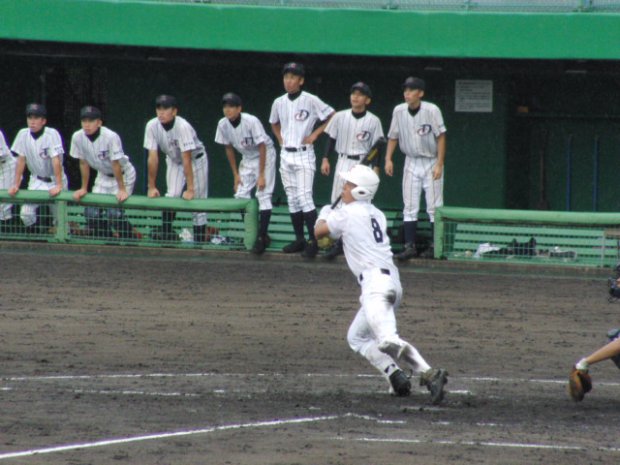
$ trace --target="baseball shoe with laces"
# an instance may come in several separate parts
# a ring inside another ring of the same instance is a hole
[[[405,397],[410,395],[411,391],[411,383],[409,379],[406,375],[403,370],[397,369],[389,376],[389,380],[391,385],[391,393],[396,396],[401,397]]]
[[[266,236],[258,236],[254,245],[251,251],[254,254],[260,255],[263,254],[266,249],[270,244],[270,239],[268,235],[264,235]]]
[[[401,252],[395,256],[400,261],[404,261],[409,260],[409,259],[418,257],[418,253],[415,244],[410,244],[410,243],[405,245],[405,247],[402,252]]]
[[[324,258],[328,260],[332,260],[336,258],[338,256],[343,254],[343,245],[341,240],[337,240],[332,246],[329,250],[327,250],[323,256]]]
[[[296,240],[283,247],[282,251],[285,253],[294,253],[303,251],[305,248],[306,243],[305,239],[296,239]]]
[[[301,252],[302,257],[307,258],[315,258],[318,253],[318,245],[316,240],[312,239],[308,240],[302,253]]]
[[[448,372],[444,369],[439,368],[439,369],[432,368],[420,374],[420,386],[426,386],[430,392],[431,398],[431,402],[434,406],[438,404],[444,399],[444,387],[448,380]]]

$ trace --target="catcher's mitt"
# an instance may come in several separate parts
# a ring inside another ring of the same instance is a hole
[[[582,401],[586,393],[592,389],[592,381],[590,375],[585,371],[580,370],[573,368],[569,376],[568,392],[571,398],[576,402]]]

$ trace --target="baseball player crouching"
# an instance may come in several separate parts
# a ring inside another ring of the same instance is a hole
[[[0,131],[0,189],[9,189],[14,186],[15,168],[16,162],[7,144],[2,131]],[[5,232],[9,232],[10,228],[8,222],[13,218],[12,211],[12,204],[6,203],[0,203],[0,233]]]
[[[148,152],[148,197],[159,197],[160,193],[156,186],[156,181],[159,163],[158,150],[166,155],[166,176],[167,188],[166,197],[181,197],[186,200],[207,198],[208,186],[208,159],[205,147],[188,121],[178,115],[178,104],[175,97],[168,95],[161,95],[156,98],[156,117],[148,122],[145,129],[144,147]],[[199,243],[207,241],[207,212],[193,213],[193,223],[194,241]],[[176,214],[172,211],[163,211],[162,216],[162,240],[175,241],[180,238],[173,230],[173,224]]]
[[[428,387],[433,405],[442,401],[448,374],[445,369],[433,369],[412,345],[398,336],[395,314],[401,301],[402,291],[398,270],[393,262],[385,215],[370,202],[379,188],[379,177],[369,166],[357,165],[343,176],[345,182],[342,193],[343,208],[332,209],[329,205],[322,208],[315,227],[316,238],[329,236],[334,239],[342,238],[346,261],[361,288],[361,306],[349,328],[347,338],[351,348],[366,358],[389,381],[392,393],[399,396],[410,395],[411,383],[404,370],[420,375],[420,385]]]
[[[256,254],[262,254],[270,242],[268,235],[268,228],[272,211],[272,197],[275,181],[275,174],[276,154],[273,142],[266,133],[262,124],[255,116],[242,112],[242,102],[240,97],[233,93],[227,93],[222,98],[223,112],[225,117],[218,122],[215,139],[216,143],[224,145],[226,154],[234,177],[234,198],[251,199],[251,191],[256,187],[256,197],[259,203],[259,230],[252,252]],[[243,155],[238,168],[235,156],[235,149]]]
[[[47,127],[47,111],[44,105],[36,103],[31,103],[26,106],[27,126],[19,131],[10,150],[18,155],[13,186],[7,192],[13,197],[19,190],[26,165],[30,173],[28,190],[43,190],[49,192],[50,197],[55,197],[63,190],[68,189],[68,182],[63,167],[63,160],[64,150],[61,137],[57,130]],[[20,216],[27,233],[47,233],[52,224],[57,224],[56,207],[52,205],[41,207],[42,210],[48,210],[49,214],[40,211],[39,205],[31,204],[23,204],[20,210]]]
[[[351,108],[337,112],[330,120],[325,130],[329,137],[321,166],[321,173],[327,177],[330,173],[329,155],[335,147],[337,154],[337,162],[335,167],[331,197],[332,205],[341,193],[344,182],[343,175],[360,162],[378,140],[383,137],[383,130],[379,118],[367,110],[367,106],[371,103],[372,93],[370,87],[362,82],[357,82],[350,88],[350,98]],[[342,241],[340,238],[323,257],[331,260],[342,253]],[[376,167],[376,161],[372,164]]]
[[[305,78],[305,69],[300,63],[287,63],[283,69],[283,82],[286,94],[275,99],[273,103],[269,120],[273,131],[281,147],[280,164],[280,172],[288,203],[292,223],[296,239],[282,249],[284,253],[302,252],[302,257],[313,258],[318,254],[318,247],[314,233],[314,226],[317,216],[316,209],[313,199],[313,184],[316,167],[316,158],[313,144],[326,127],[328,121],[334,113],[334,109],[316,96],[302,90]],[[304,222],[308,233],[308,242],[304,237]]]
[[[75,132],[72,137],[70,152],[70,156],[79,160],[81,179],[81,187],[73,193],[73,197],[77,202],[88,193],[91,166],[98,173],[91,192],[99,194],[114,194],[121,204],[132,194],[136,179],[136,172],[128,157],[123,150],[121,140],[118,134],[102,125],[102,112],[95,106],[86,106],[81,109],[80,116],[82,129]],[[93,232],[95,237],[112,237],[114,228],[120,238],[135,238],[133,228],[125,216],[123,210],[115,208],[103,209],[96,207],[86,207],[84,212],[89,229]]]

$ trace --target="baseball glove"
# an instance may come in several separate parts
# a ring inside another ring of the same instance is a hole
[[[329,236],[325,236],[317,241],[317,244],[320,249],[328,249],[334,244],[334,240],[330,237]]]
[[[592,381],[590,375],[585,371],[580,370],[573,368],[569,376],[568,391],[571,398],[576,402],[582,401],[584,397],[587,392],[591,391],[592,387]]]

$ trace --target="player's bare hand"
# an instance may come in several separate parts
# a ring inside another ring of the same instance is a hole
[[[437,180],[441,178],[443,171],[443,165],[435,164],[435,165],[432,172],[433,174],[433,180]]]
[[[117,200],[122,203],[123,202],[129,197],[129,195],[126,190],[122,189],[124,190],[119,190],[119,191],[116,195]]]
[[[55,186],[49,190],[49,195],[52,197],[54,197],[58,195],[62,190],[62,186]]]
[[[87,191],[88,190],[80,188],[82,189],[79,189],[74,192],[73,197],[76,201],[80,201],[82,197],[84,197],[87,193]]]
[[[393,176],[393,162],[391,161],[386,161],[384,170],[386,175],[391,176]]]
[[[160,197],[160,193],[158,189],[156,188],[149,188],[147,192],[147,196],[151,198],[153,198]]]
[[[266,183],[264,175],[259,175],[257,182],[257,190],[261,191],[262,190],[265,188],[266,184]]]
[[[327,158],[323,158],[321,165],[321,172],[323,175],[328,176],[330,173],[330,164],[328,159]]]
[[[12,188],[8,189],[8,194],[11,196],[15,196],[19,190],[19,188],[17,187],[10,187]]]
[[[184,191],[182,195],[183,199],[188,200],[192,200],[194,197],[194,190],[190,190],[188,189]]]

